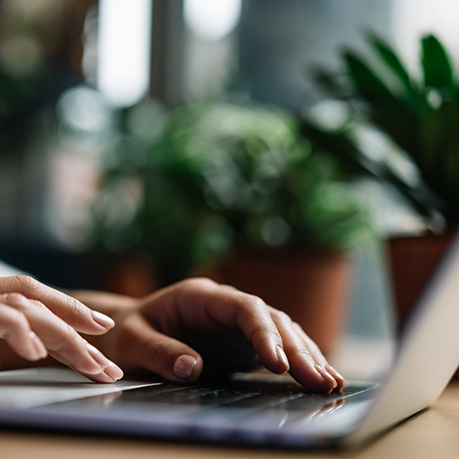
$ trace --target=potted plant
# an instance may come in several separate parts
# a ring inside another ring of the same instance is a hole
[[[357,241],[367,229],[362,212],[348,184],[342,182],[339,171],[329,162],[315,152],[308,141],[300,134],[297,121],[294,116],[270,107],[244,107],[228,104],[192,104],[177,108],[160,117],[152,117],[145,137],[126,134],[111,155],[112,161],[105,173],[96,210],[99,241],[116,241],[121,246],[138,246],[153,254],[163,278],[161,283],[168,283],[190,273],[208,276],[262,297],[270,304],[286,311],[303,326],[325,351],[329,351],[341,325],[349,282],[349,261],[345,254],[346,249]],[[140,194],[135,211],[118,226],[109,221],[110,209],[108,196],[123,183],[139,184]],[[138,116],[133,111],[126,118]],[[125,125],[134,125],[128,120]]]
[[[423,238],[393,238],[390,242],[390,249],[396,301],[402,321],[450,239],[452,232],[459,220],[459,136],[457,128],[459,121],[459,87],[450,58],[441,43],[432,35],[424,37],[421,42],[421,57],[422,79],[418,79],[410,73],[394,49],[387,42],[371,33],[367,39],[374,53],[371,57],[365,58],[350,50],[346,50],[342,55],[344,75],[336,76],[322,70],[317,73],[317,78],[330,94],[344,103],[349,115],[341,126],[328,129],[308,119],[302,119],[302,132],[317,145],[331,153],[357,175],[376,178],[394,186],[416,212],[425,224],[427,235]],[[368,153],[368,144],[361,139],[362,131],[383,133],[389,155],[376,157]]]

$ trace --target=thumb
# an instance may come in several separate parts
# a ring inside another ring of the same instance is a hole
[[[185,344],[173,338],[167,336],[152,328],[150,324],[142,316],[137,316],[136,321],[131,324],[135,326],[135,338],[131,342],[128,353],[129,363],[145,368],[163,377],[172,382],[181,383],[191,383],[197,380],[201,373],[203,368],[203,361],[201,355]]]

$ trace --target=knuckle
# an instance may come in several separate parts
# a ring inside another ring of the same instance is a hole
[[[258,343],[264,342],[266,339],[268,334],[270,336],[279,338],[278,330],[273,326],[269,325],[265,325],[265,326],[255,329],[251,338],[251,342],[255,345]]]
[[[29,327],[28,321],[22,312],[12,308],[8,316],[7,323],[8,327],[12,330],[17,331],[24,329],[28,329]]]
[[[168,355],[168,346],[161,342],[152,342],[148,341],[144,347],[144,357],[146,362],[153,362],[157,367]]]
[[[62,330],[64,335],[67,339],[79,342],[80,339],[82,339],[80,336],[73,327],[64,321],[62,321]]]
[[[282,311],[275,309],[270,314],[278,321],[283,324],[291,327],[293,324],[293,322],[291,318],[288,314],[283,311]]]
[[[309,361],[314,362],[314,359],[309,349],[304,345],[299,345],[296,350],[297,354],[301,357]]]
[[[193,278],[184,280],[176,284],[177,292],[180,298],[192,298],[197,295],[215,290],[218,284],[217,284],[209,278],[201,277],[197,278]]]
[[[90,320],[90,310],[84,305],[75,299],[69,297],[64,300],[59,301],[59,306],[56,310],[55,313],[65,321],[69,321],[73,324],[81,324],[86,321]]]
[[[85,342],[83,338],[69,325],[67,323],[63,322],[60,330],[57,345],[53,346],[53,350],[58,353],[63,353],[68,350],[71,350],[74,355],[75,352],[84,353],[85,349]]]
[[[308,343],[309,344],[314,347],[318,348],[312,339],[309,338],[309,337],[302,326],[298,323],[297,322],[293,322],[293,327],[295,331],[296,331],[298,335],[305,337]]]
[[[324,358],[322,352],[316,343],[310,338],[306,335],[307,337],[307,344],[310,350],[315,356],[319,357]]]
[[[240,299],[241,305],[249,308],[252,310],[258,311],[263,310],[267,308],[267,306],[263,300],[259,297],[255,295],[247,294],[241,294]]]
[[[29,300],[30,303],[34,305],[34,306],[39,308],[42,309],[47,309],[45,305],[41,302],[36,300]]]
[[[255,328],[255,333],[273,334],[278,335],[278,331],[268,312],[268,307],[264,301],[259,297],[254,295],[241,292],[234,297],[234,299],[237,309],[237,322],[239,323],[249,320],[256,325]]]
[[[4,301],[11,305],[20,305],[27,301],[27,298],[23,295],[19,293],[8,293],[3,295],[3,301]]]
[[[230,290],[234,292],[235,291],[240,291],[237,288],[232,285],[228,284],[220,284],[220,286],[228,290]]]
[[[193,278],[182,281],[182,285],[187,288],[210,288],[214,287],[218,284],[209,278],[205,277],[196,277],[198,278]]]
[[[195,278],[194,280],[201,285],[203,284],[207,286],[216,286],[217,284],[215,281],[207,277],[197,277],[199,278]]]
[[[295,330],[298,334],[303,336],[307,339],[308,343],[315,345],[315,344],[312,340],[307,334],[302,326],[297,322],[293,322],[293,326]]]
[[[85,313],[85,309],[79,305],[72,301],[65,305],[65,307],[64,311],[66,316],[69,317],[74,317],[82,315]]]
[[[293,322],[293,325],[297,331],[305,332],[304,331],[304,330],[302,326],[297,322]]]

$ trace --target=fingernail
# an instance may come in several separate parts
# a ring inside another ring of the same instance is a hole
[[[122,378],[124,375],[123,371],[114,363],[110,361],[109,360],[109,365],[105,368],[104,372],[114,379],[114,380],[118,380]]]
[[[337,383],[333,376],[328,373],[325,369],[318,365],[315,365],[315,368],[317,372],[321,375],[324,380],[329,382],[332,383],[333,387],[332,390],[337,387],[338,384]]]
[[[334,368],[329,365],[326,365],[325,368],[341,385],[343,388],[346,383],[346,381],[344,377]]]
[[[95,380],[100,383],[111,383],[115,382],[115,379],[108,374],[105,371],[95,375],[91,375],[91,379]]]
[[[93,358],[99,365],[103,367],[104,373],[108,375],[112,380],[117,380],[121,379],[124,375],[123,371],[113,362],[108,359],[95,347],[87,342],[87,347],[90,354]]]
[[[178,357],[175,362],[173,367],[173,371],[176,376],[181,379],[186,379],[190,377],[195,366],[197,362],[196,359],[189,355],[184,354]]]
[[[289,362],[284,350],[279,346],[278,345],[276,351],[279,361],[284,365],[285,369],[285,371],[289,371],[290,367]]]
[[[30,339],[31,337],[31,341],[35,350],[35,352],[38,358],[42,359],[47,358],[48,354],[47,350],[37,336],[33,331],[30,331],[29,334]]]
[[[92,316],[95,322],[101,326],[107,329],[112,329],[115,325],[115,324],[114,320],[109,317],[108,316],[97,311],[92,310],[94,311],[91,311]]]
[[[108,367],[110,362],[97,348],[92,345],[88,343],[87,344],[87,348],[91,356],[99,366],[101,366],[104,371],[105,371],[106,367]]]
[[[327,380],[323,377],[321,372],[319,370],[315,364],[314,368],[318,377],[324,382],[327,382]]]

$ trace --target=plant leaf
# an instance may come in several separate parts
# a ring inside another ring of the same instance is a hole
[[[349,74],[357,89],[369,102],[384,103],[394,101],[394,97],[388,88],[366,64],[363,60],[351,51],[344,52],[344,59],[346,63]]]
[[[450,60],[443,46],[432,34],[422,39],[422,62],[424,74],[424,79],[426,87],[432,87],[438,89],[449,88],[447,89],[455,90],[453,72]]]
[[[401,83],[408,93],[412,94],[414,93],[414,89],[412,85],[411,78],[403,64],[393,48],[386,42],[385,42],[374,33],[369,33],[369,41],[376,50],[382,59],[386,64],[398,78]]]
[[[302,135],[311,140],[315,147],[328,152],[333,152],[333,154],[341,164],[341,167],[345,168],[348,173],[358,176],[372,174],[362,163],[360,153],[354,143],[345,133],[337,131],[333,132],[324,131],[303,117],[299,117],[299,124]]]
[[[360,96],[368,102],[371,109],[371,120],[390,136],[404,149],[410,152],[417,148],[417,138],[413,135],[416,131],[416,115],[413,111],[411,104],[407,104],[403,99],[396,98],[388,88],[387,86],[363,60],[355,54],[351,52],[345,52],[344,57],[348,70],[348,74],[356,89]]]
[[[369,159],[363,154],[345,132],[325,132],[304,118],[300,118],[300,126],[302,134],[309,138],[318,149],[332,153],[342,167],[349,173],[362,176],[368,176],[380,180],[391,185],[395,188],[410,202],[413,207],[419,214],[429,218],[431,217],[431,201],[427,199],[424,193],[417,188],[413,188],[399,177],[383,163]]]
[[[422,149],[420,156],[414,158],[421,172],[423,179],[436,194],[447,204],[446,209],[441,209],[449,219],[452,214],[459,215],[459,194],[457,190],[459,175],[459,132],[457,128],[459,124],[459,109],[454,101],[445,101],[439,109],[433,110],[425,110],[421,119],[421,128],[420,132]]]

